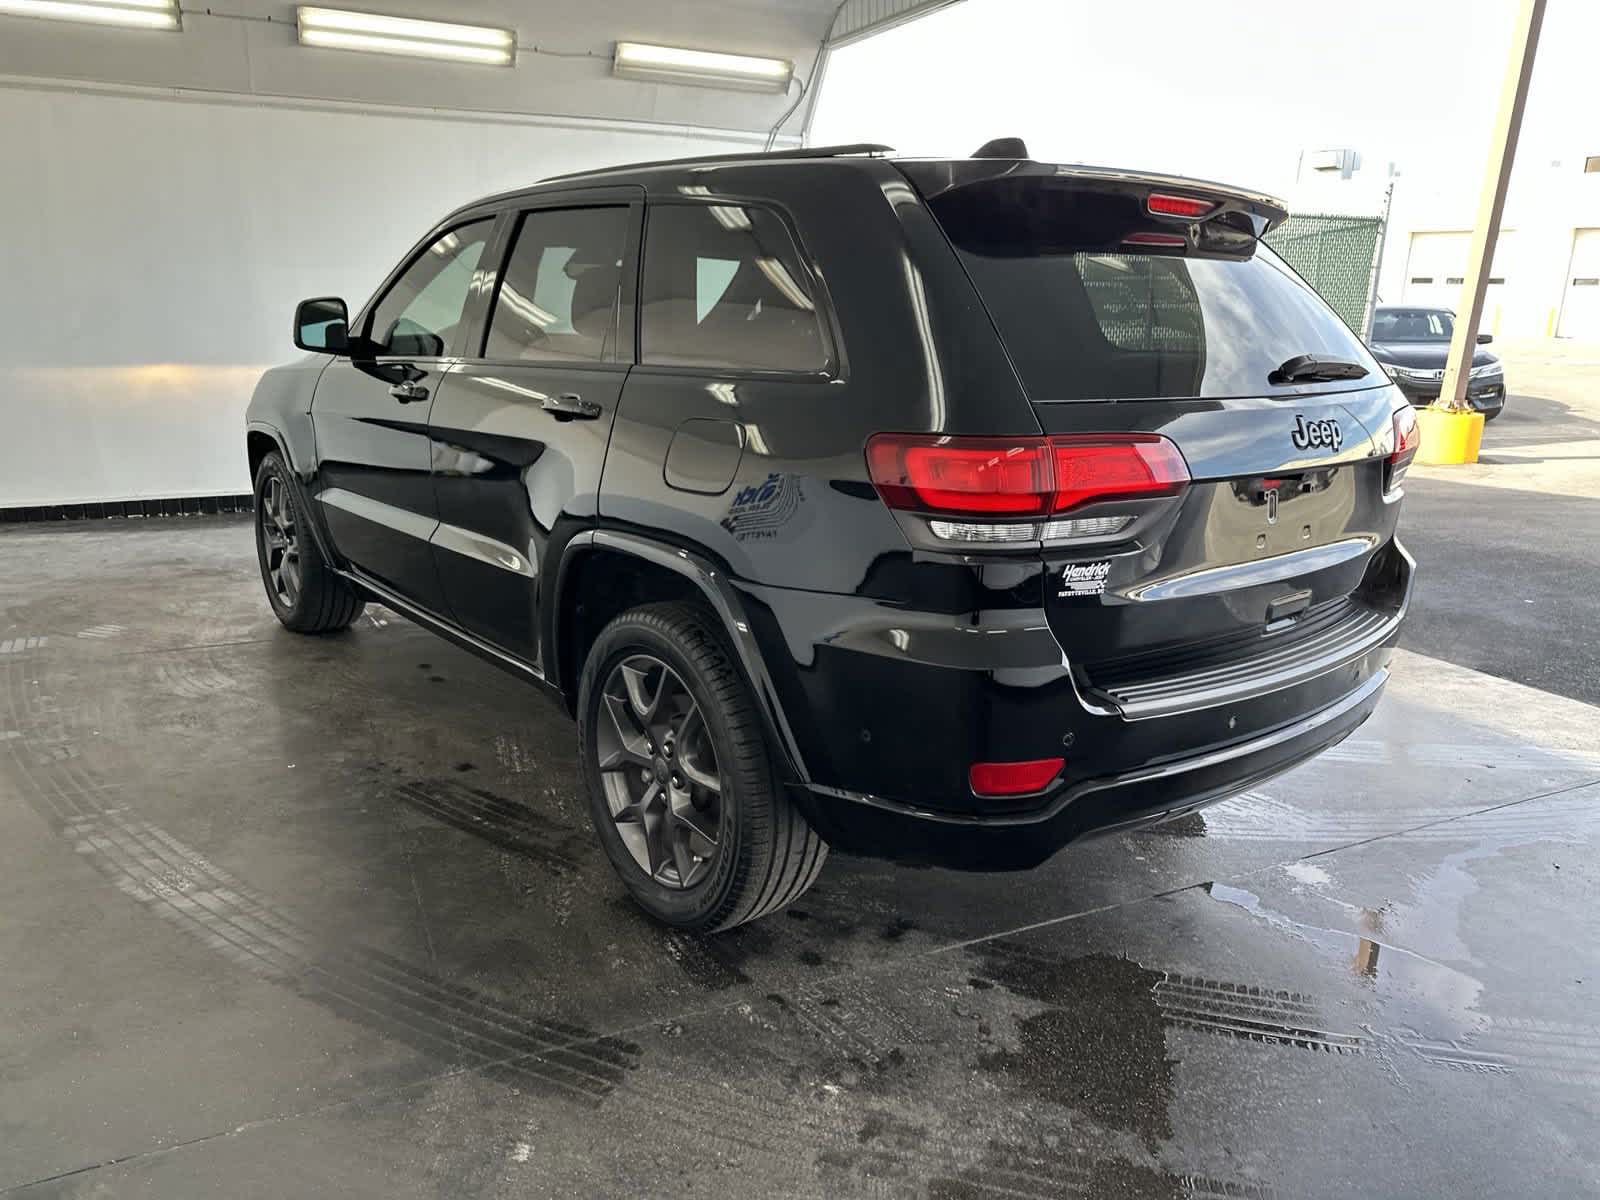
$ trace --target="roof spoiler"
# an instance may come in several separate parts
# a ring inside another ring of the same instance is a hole
[[[1048,164],[1017,157],[995,157],[985,153],[996,148],[1021,147],[1021,139],[996,139],[983,146],[973,158],[964,160],[897,160],[897,166],[908,176],[924,198],[930,201],[953,190],[986,183],[1029,178],[1068,180],[1110,191],[1134,192],[1146,196],[1153,192],[1211,201],[1216,207],[1202,219],[1208,221],[1231,214],[1235,221],[1245,221],[1257,240],[1289,216],[1285,202],[1267,194],[1220,183],[1166,174],[1074,164]]]

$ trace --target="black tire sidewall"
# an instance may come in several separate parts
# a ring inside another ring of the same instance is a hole
[[[713,701],[708,681],[693,660],[645,614],[635,612],[616,619],[596,640],[585,666],[579,699],[582,764],[590,804],[591,816],[608,858],[635,899],[649,912],[671,925],[713,928],[736,900],[731,894],[743,860],[750,852],[747,826],[751,804],[770,805],[770,795],[751,795],[752,775],[770,789],[771,769],[762,746],[760,763],[743,762],[737,751],[729,714]],[[661,659],[677,672],[700,707],[711,734],[724,787],[719,848],[711,874],[689,889],[672,889],[649,878],[635,861],[612,820],[594,748],[604,684],[619,661],[641,652]]]
[[[281,479],[288,494],[289,502],[295,507],[297,520],[304,522],[305,516],[300,511],[299,496],[290,479],[281,456],[276,452],[269,452],[259,464],[254,481],[254,535],[261,578],[270,605],[281,622],[291,626],[299,619],[307,593],[306,585],[307,556],[302,548],[302,583],[294,606],[283,606],[271,580],[268,565],[268,554],[262,520],[263,494],[267,484],[273,478]]]

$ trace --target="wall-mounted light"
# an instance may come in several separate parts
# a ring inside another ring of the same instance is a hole
[[[25,16],[110,25],[173,31],[180,29],[180,18],[177,0],[0,0],[0,14]]]
[[[615,49],[614,70],[615,75],[656,81],[754,91],[782,93],[788,91],[794,65],[789,60],[629,42],[618,42]]]
[[[298,9],[298,41],[307,46],[371,52],[502,66],[512,65],[515,57],[515,33],[510,30],[399,17],[354,11],[300,5]]]

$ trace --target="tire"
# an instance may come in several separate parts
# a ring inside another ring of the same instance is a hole
[[[692,604],[660,603],[629,610],[611,621],[596,638],[582,670],[578,707],[581,756],[593,820],[605,852],[635,901],[654,918],[673,927],[704,932],[724,930],[781,910],[808,890],[821,871],[828,849],[780,787],[754,699],[710,615]],[[673,672],[683,691],[674,694],[657,667]],[[715,848],[708,848],[702,831],[715,830]],[[658,790],[655,802],[643,800],[653,782]],[[656,847],[652,829],[672,847]],[[715,774],[717,792],[702,781]],[[653,708],[657,715],[645,721],[639,714]],[[658,815],[653,826],[648,817],[652,802]]]
[[[300,494],[280,453],[270,451],[259,464],[254,481],[255,536],[259,567],[269,602],[280,623],[292,631],[314,635],[346,629],[362,612],[366,602],[351,584],[335,573],[323,556],[315,538],[300,517]]]

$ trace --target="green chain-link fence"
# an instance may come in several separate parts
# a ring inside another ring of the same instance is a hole
[[[1383,222],[1380,217],[1357,217],[1327,214],[1295,214],[1266,236],[1265,241],[1311,284],[1357,333],[1365,335],[1374,264],[1381,238]]]

